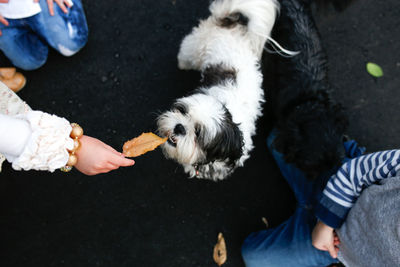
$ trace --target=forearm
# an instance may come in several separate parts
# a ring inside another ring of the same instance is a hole
[[[400,155],[400,150],[393,150],[389,151],[378,152],[359,157],[348,162],[342,166],[336,174],[331,177],[326,186],[319,204],[316,208],[316,214],[318,218],[326,224],[334,228],[340,227],[346,217],[348,212],[356,201],[363,189],[374,183],[387,178],[395,176],[400,166],[398,162]]]

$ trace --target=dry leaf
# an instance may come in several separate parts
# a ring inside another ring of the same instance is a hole
[[[214,251],[213,256],[214,260],[218,265],[219,266],[223,265],[226,262],[227,258],[227,254],[225,241],[223,236],[222,233],[219,233],[218,235],[218,239],[217,243],[214,247]]]
[[[262,221],[266,226],[267,229],[269,226],[268,220],[264,217],[261,218]]]
[[[123,148],[123,154],[128,157],[136,157],[146,153],[146,152],[151,151],[158,147],[160,145],[167,141],[167,137],[163,138],[160,137],[150,132],[151,133],[143,133],[138,137],[132,139],[124,143]]]

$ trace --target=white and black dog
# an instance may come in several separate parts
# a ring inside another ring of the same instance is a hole
[[[202,85],[189,96],[177,99],[170,110],[160,115],[157,122],[159,135],[168,137],[168,141],[163,146],[163,151],[167,158],[173,159],[183,165],[185,172],[194,177],[211,179],[215,181],[223,179],[230,175],[236,167],[243,165],[253,147],[252,137],[256,131],[256,120],[262,113],[262,104],[264,100],[264,93],[262,87],[262,75],[259,64],[266,41],[270,39],[270,34],[275,21],[279,6],[275,0],[216,0],[209,5],[211,14],[207,19],[203,20],[183,39],[178,56],[178,64],[180,69],[186,70],[190,69],[202,71]]]

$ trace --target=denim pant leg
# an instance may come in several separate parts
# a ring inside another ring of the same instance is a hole
[[[287,221],[275,228],[262,231],[249,235],[246,239],[242,247],[242,255],[247,267],[254,267],[275,266],[279,267],[292,266],[326,266],[337,261],[330,256],[328,252],[321,251],[312,246],[311,235],[312,230],[316,222],[316,218],[312,210],[312,205],[315,198],[314,183],[308,180],[302,172],[292,164],[289,164],[284,161],[283,155],[273,148],[273,142],[275,138],[275,129],[268,138],[267,143],[268,147],[276,162],[282,174],[294,192],[298,205],[294,215],[291,216]]]
[[[48,48],[44,41],[32,31],[25,19],[8,19],[9,25],[8,27],[0,23],[0,28],[2,32],[0,39],[0,48],[8,59],[11,61],[14,66],[26,70],[31,70],[36,69],[43,65],[46,62],[48,54]]]
[[[293,215],[286,221],[275,228],[265,230],[253,233],[248,236],[244,242],[242,248],[242,254],[246,267],[291,267],[295,266],[308,267],[316,267],[327,266],[338,261],[330,256],[328,252],[319,250],[312,246],[311,233],[316,222],[316,218],[313,214],[312,210],[306,209],[302,207],[298,207]]]
[[[300,206],[309,206],[311,203],[313,191],[313,182],[307,179],[303,172],[301,171],[293,164],[286,163],[284,159],[284,155],[279,152],[273,147],[273,143],[277,134],[275,128],[270,134],[267,140],[267,145],[270,152],[274,158],[276,163],[279,168],[282,175],[285,179],[293,191],[297,201]]]
[[[54,11],[55,15],[51,17],[46,1],[40,1],[42,11],[38,14],[29,18],[29,23],[36,33],[40,35],[48,44],[63,55],[66,56],[71,56],[80,50],[86,43],[88,39],[88,28],[84,11],[80,0],[73,0],[73,6],[68,9],[68,13],[66,14],[54,3]]]
[[[306,179],[302,172],[293,165],[285,162],[282,154],[276,151],[273,147],[273,143],[275,136],[275,130],[271,132],[267,141],[269,149],[277,163],[284,177],[287,181],[294,192],[298,202],[298,206],[294,214],[285,222],[275,228],[257,232],[249,235],[246,239],[242,247],[242,256],[247,267],[260,267],[275,266],[279,267],[294,266],[327,266],[338,261],[330,256],[328,252],[318,250],[312,246],[311,234],[316,222],[316,218],[313,211],[312,207],[319,193],[321,194],[326,182],[333,170],[322,175],[316,181],[312,182]],[[346,157],[343,162],[361,155],[365,152],[365,148],[359,146],[354,140],[350,140],[343,143],[346,153]]]

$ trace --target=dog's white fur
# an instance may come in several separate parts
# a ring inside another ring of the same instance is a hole
[[[204,72],[210,66],[218,66],[223,69],[233,70],[236,74],[236,79],[231,79],[219,84],[199,88],[198,92],[190,96],[178,99],[175,104],[186,107],[185,113],[180,112],[176,107],[162,114],[158,119],[159,134],[170,137],[170,142],[163,145],[164,154],[182,164],[185,170],[191,177],[206,178],[214,180],[224,179],[237,167],[243,165],[253,147],[252,137],[256,130],[256,120],[262,113],[262,104],[264,100],[264,95],[262,87],[262,75],[260,71],[259,64],[265,43],[271,32],[278,10],[278,3],[273,0],[215,0],[210,6],[211,15],[207,19],[200,21],[199,25],[182,41],[178,57],[178,66],[182,69],[192,69]],[[231,121],[237,125],[241,135],[241,156],[235,159],[233,164],[226,158],[218,158],[208,163],[208,155],[205,148],[214,145],[216,149],[226,149],[226,143],[213,144],[218,135],[219,140],[225,141],[239,142],[237,138],[233,140],[224,140],[236,134],[224,132],[232,129],[223,125]],[[247,25],[236,24],[231,27],[221,27],[221,20],[235,13],[240,13],[248,19]],[[174,129],[179,123],[186,130],[184,135],[174,133]]]

